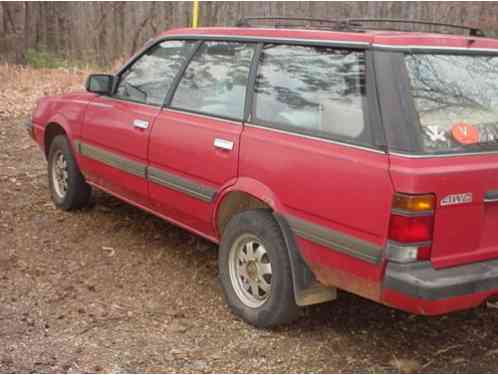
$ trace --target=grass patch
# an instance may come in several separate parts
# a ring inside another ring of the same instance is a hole
[[[69,66],[67,61],[46,51],[40,50],[30,49],[26,49],[25,56],[26,64],[36,69],[49,69],[64,68]]]
[[[109,71],[113,65],[104,66],[75,59],[69,59],[58,56],[44,49],[26,49],[24,56],[26,65],[35,69],[77,69],[82,70],[105,71]]]

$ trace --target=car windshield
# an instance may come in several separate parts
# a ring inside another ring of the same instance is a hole
[[[407,54],[405,59],[411,83],[411,91],[418,114],[421,131],[422,146],[425,153],[453,153],[498,150],[498,56],[435,54]]]

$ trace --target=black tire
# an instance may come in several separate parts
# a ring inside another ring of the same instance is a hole
[[[247,322],[259,328],[268,328],[289,323],[296,319],[299,314],[299,309],[295,302],[290,262],[287,249],[279,226],[269,210],[261,209],[245,211],[233,217],[227,225],[223,234],[218,258],[219,274],[226,301],[233,312]],[[268,297],[261,306],[254,307],[247,304],[237,293],[241,293],[236,281],[232,281],[230,274],[230,262],[235,258],[230,258],[230,253],[236,249],[240,240],[246,236],[256,237],[263,245],[271,264],[271,291]],[[238,287],[239,292],[235,292]]]
[[[85,207],[90,203],[92,188],[86,183],[73,155],[69,142],[66,136],[62,135],[57,135],[52,141],[49,148],[48,165],[48,171],[49,187],[52,199],[55,205],[59,208],[68,211]],[[67,179],[67,187],[64,194],[58,192],[62,189],[55,186],[54,175],[55,174],[54,167],[57,158],[62,156],[66,163]]]

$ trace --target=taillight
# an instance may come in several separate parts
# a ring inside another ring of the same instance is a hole
[[[396,193],[393,199],[389,228],[389,238],[386,253],[386,258],[394,262],[407,263],[417,261],[430,260],[433,231],[434,216],[435,196],[431,194],[415,195]]]
[[[392,240],[403,243],[407,243],[431,241],[432,237],[433,216],[404,216],[393,212],[391,215],[389,231],[389,239]]]

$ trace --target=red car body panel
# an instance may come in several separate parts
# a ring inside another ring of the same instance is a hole
[[[318,140],[299,137],[293,135],[246,125],[242,138],[239,173],[241,177],[250,177],[271,188],[273,195],[278,197],[280,214],[296,216],[323,226],[381,246],[385,244],[387,233],[393,190],[388,171],[388,158],[386,154],[369,151]],[[332,273],[344,271],[354,274],[359,278],[380,283],[382,276],[382,267],[353,259],[349,256],[323,249],[312,242],[304,240],[299,240],[300,249],[308,262],[327,269]],[[347,281],[339,287],[349,290]]]
[[[318,280],[324,285],[331,287],[335,287],[361,296],[377,302],[382,302],[382,281],[384,273],[384,261],[378,264],[371,264],[340,253],[331,251],[310,241],[302,239],[298,239],[299,245],[304,258]]]
[[[380,32],[375,35],[374,43],[382,45],[383,44],[393,46],[424,46],[450,48],[471,48],[478,49],[487,48],[494,49],[498,48],[498,42],[496,39],[488,38],[479,38],[471,36],[466,37],[462,36],[420,33],[409,33],[409,34],[400,32],[396,33],[390,32]]]
[[[106,163],[77,153],[79,166],[90,183],[144,209],[216,242],[221,238],[217,225],[220,206],[231,192],[244,192],[264,202],[281,216],[311,222],[319,229],[324,228],[356,239],[375,249],[383,249],[387,242],[392,199],[395,192],[418,194],[433,193],[436,197],[435,219],[431,263],[436,271],[456,266],[498,258],[498,204],[484,204],[483,199],[485,192],[498,188],[498,158],[497,154],[458,156],[443,158],[415,158],[308,137],[298,136],[253,125],[98,96],[90,93],[77,93],[63,96],[45,98],[40,101],[32,119],[36,141],[44,148],[44,132],[47,125],[55,123],[61,126],[76,147],[96,147],[104,153],[111,152],[132,166],[146,165],[144,175],[127,173]],[[340,288],[388,305],[415,313],[433,315],[475,306],[491,296],[498,294],[498,290],[479,291],[438,300],[415,297],[384,286],[387,262],[384,257],[371,260],[360,259],[338,248],[327,246],[297,233],[296,238],[301,254],[319,281],[328,286]],[[350,33],[322,31],[246,28],[200,28],[170,30],[157,38],[177,36],[228,36],[268,38],[278,40],[336,41],[393,46],[418,46],[498,49],[498,41],[493,39],[432,34],[387,32]],[[443,207],[439,203],[445,196],[464,192],[472,193],[473,201],[467,204]],[[190,194],[188,188],[160,183],[163,175],[202,186],[206,194]],[[233,143],[233,149],[229,152],[215,148],[213,142],[217,137]],[[132,126],[136,118],[148,122],[147,130]],[[145,178],[153,171],[152,179]]]
[[[396,156],[391,156],[391,174],[394,185],[396,191],[411,193],[435,193],[438,204],[435,210],[434,236],[432,247],[432,263],[435,268],[444,268],[498,257],[498,203],[484,203],[484,196],[486,192],[495,189],[498,185],[498,155],[474,155],[472,156],[458,156],[447,158],[413,159]],[[473,199],[471,203],[455,205],[441,206],[440,201],[449,194],[472,192]]]
[[[50,124],[57,124],[62,127],[71,140],[80,136],[82,126],[84,122],[85,110],[89,101],[95,98],[96,94],[85,92],[75,92],[59,97],[45,97],[39,100],[36,108],[32,116],[32,121],[34,128],[34,133],[37,141],[41,147],[45,147],[45,143],[44,135],[46,126]]]
[[[122,157],[138,163],[147,164],[150,129],[134,128],[133,123],[137,118],[152,124],[160,111],[159,108],[103,97],[98,97],[91,101],[86,109],[84,125],[80,140],[86,144],[108,152],[112,152]],[[144,177],[131,174],[95,159],[82,156],[80,162],[81,168],[85,173],[89,181],[105,187],[142,205],[146,206],[150,205],[147,182]]]
[[[153,127],[150,141],[149,162],[150,166],[179,177],[185,178],[208,187],[218,192],[229,184],[234,182],[237,174],[240,133],[242,129],[241,123],[171,110],[163,110],[160,114]],[[151,182],[149,184],[151,203],[155,209],[167,216],[174,217],[211,237],[216,237],[216,227],[212,221],[213,211],[212,203],[201,200],[179,191]],[[216,138],[223,139],[233,143],[233,149],[229,151],[218,149],[213,145]]]
[[[390,289],[384,289],[382,298],[382,302],[389,306],[400,308],[411,313],[421,315],[439,315],[454,311],[464,310],[474,308],[478,306],[491,297],[498,296],[498,289],[491,291],[474,293],[467,295],[450,298],[443,300],[433,301],[416,298],[413,298],[409,296]]]
[[[261,37],[276,38],[288,38],[289,40],[302,39],[325,41],[329,40],[350,42],[351,41],[370,43],[373,42],[374,36],[369,33],[358,33],[338,32],[307,30],[300,30],[251,28],[207,27],[209,28],[194,28],[174,29],[160,34],[159,37],[174,35],[192,35],[223,36]]]

